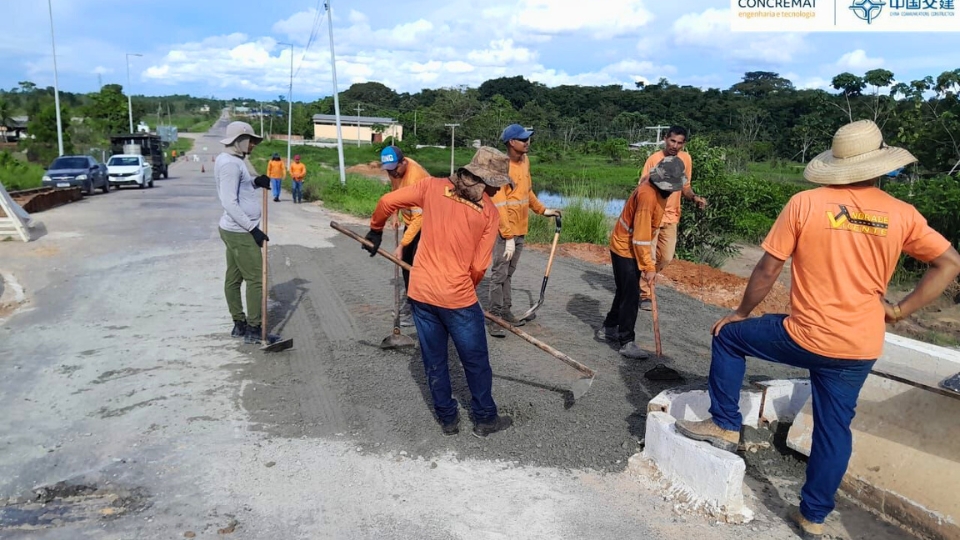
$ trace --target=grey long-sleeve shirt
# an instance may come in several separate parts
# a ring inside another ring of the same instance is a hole
[[[215,161],[214,173],[218,195],[224,212],[219,222],[219,227],[229,232],[248,232],[259,225],[261,218],[261,197],[258,198],[257,189],[253,182],[253,177],[242,159],[222,152]]]

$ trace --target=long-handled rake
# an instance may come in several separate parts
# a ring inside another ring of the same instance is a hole
[[[542,283],[538,301],[526,312],[518,319],[521,321],[532,320],[534,313],[544,304],[545,292],[555,254],[557,245],[561,230],[561,217],[559,214],[555,216],[555,233],[553,239],[550,253],[544,277]]]
[[[569,386],[574,401],[579,400],[590,388],[596,375],[595,371],[539,340],[522,331],[498,317],[484,311],[485,318],[513,333],[530,343],[585,375]],[[373,244],[364,238],[337,223],[332,221],[329,225],[334,229],[370,248]],[[400,267],[411,270],[411,266],[395,257],[381,248],[376,252]]]

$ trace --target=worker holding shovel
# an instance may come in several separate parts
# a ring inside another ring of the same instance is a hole
[[[687,181],[684,162],[675,156],[667,156],[654,167],[629,197],[615,225],[609,241],[616,290],[612,305],[601,328],[597,333],[598,338],[618,345],[620,355],[632,359],[646,359],[650,355],[635,343],[635,326],[638,314],[641,280],[652,288],[657,272],[652,253],[654,232],[661,223],[669,197],[680,190]]]
[[[559,210],[547,208],[539,201],[533,191],[528,154],[532,133],[517,123],[504,128],[500,139],[506,146],[509,159],[509,174],[512,185],[506,186],[494,195],[493,200],[499,212],[499,232],[494,250],[489,289],[490,312],[515,326],[522,326],[524,322],[512,314],[512,277],[518,265],[528,230],[528,216],[530,210],[547,217],[560,216]],[[505,331],[498,325],[490,323],[487,330],[492,337],[505,337]],[[531,314],[527,320],[535,317]]]
[[[261,344],[262,294],[264,285],[262,277],[263,260],[261,250],[263,243],[270,240],[260,228],[262,213],[262,205],[256,189],[270,189],[270,178],[264,175],[253,178],[244,160],[262,140],[248,123],[236,121],[226,127],[226,138],[220,141],[226,148],[215,160],[214,173],[219,199],[224,211],[219,223],[219,233],[226,248],[226,268],[224,290],[228,308],[235,324],[231,334],[234,338],[243,338],[246,344]],[[241,293],[241,285],[246,282],[247,313],[245,315]]]
[[[447,178],[427,178],[414,185],[388,193],[379,200],[366,237],[371,244],[361,246],[374,257],[381,244],[384,226],[391,215],[399,209],[416,207],[423,208],[420,246],[410,276],[408,298],[417,332],[427,380],[437,418],[445,435],[458,434],[460,420],[457,401],[453,398],[448,365],[448,342],[452,338],[461,362],[471,395],[471,407],[474,423],[473,434],[481,438],[508,428],[513,422],[508,416],[500,416],[492,394],[492,375],[484,326],[484,313],[478,301],[476,289],[491,262],[493,246],[496,241],[498,214],[490,196],[509,182],[509,158],[494,148],[480,147],[470,163]]]

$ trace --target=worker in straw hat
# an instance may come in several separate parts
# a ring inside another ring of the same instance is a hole
[[[458,404],[452,395],[448,363],[448,342],[451,338],[457,350],[471,395],[471,410],[474,422],[473,435],[483,437],[508,428],[513,422],[508,416],[500,416],[492,395],[492,377],[484,324],[484,314],[477,297],[476,288],[490,265],[498,230],[499,213],[490,197],[510,181],[508,156],[496,149],[482,146],[470,162],[448,178],[426,178],[416,184],[387,193],[378,202],[366,237],[375,247],[366,249],[374,256],[382,240],[383,229],[389,217],[399,209],[417,207],[423,210],[418,251],[413,264],[407,294],[419,340],[426,376],[437,418],[445,435],[454,435],[459,432]]]
[[[742,420],[738,400],[745,373],[746,355],[809,370],[813,403],[813,429],[811,450],[800,505],[790,515],[806,537],[818,538],[823,532],[823,522],[834,507],[835,494],[846,471],[852,448],[851,423],[861,388],[883,347],[886,322],[894,324],[935,300],[960,273],[960,255],[942,235],[932,229],[914,207],[887,194],[876,186],[877,178],[917,160],[905,149],[886,146],[874,121],[862,120],[842,126],[833,137],[832,148],[814,158],[805,168],[804,178],[823,187],[797,193],[788,202],[762,244],[765,253],[754,269],[738,309],[713,325],[712,358],[708,382],[711,418],[699,422],[680,420],[675,423],[678,433],[730,451],[737,451]],[[883,298],[901,252],[927,263],[930,267],[912,292],[894,306]],[[750,313],[763,300],[779,276],[785,261],[792,256],[791,313],[750,318]]]

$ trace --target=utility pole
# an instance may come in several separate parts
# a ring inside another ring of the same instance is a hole
[[[363,109],[361,108],[359,104],[357,106],[357,147],[360,147],[360,113]]]
[[[415,109],[414,116],[414,135],[416,138],[417,132],[417,109]]]
[[[331,59],[331,64],[333,84],[333,93],[335,109],[335,115],[337,130],[338,146],[339,168],[341,185],[345,185],[345,170],[343,148],[338,91],[336,72],[334,44],[332,22],[333,15],[332,14],[331,0],[326,0],[325,7],[328,12],[327,16],[328,22]]]
[[[263,117],[263,104],[261,100],[259,109],[260,123],[260,136],[262,139],[264,135],[263,130],[264,126]]]
[[[290,49],[290,76],[289,89],[287,98],[288,104],[288,122],[287,155],[287,168],[291,162],[292,116],[292,97],[293,75],[293,44],[289,43],[277,43],[284,45],[289,45]]]
[[[452,176],[454,173],[454,156],[455,136],[454,138],[455,132],[455,128],[460,126],[460,124],[445,124],[445,126],[451,128],[451,154],[450,175]]]
[[[659,145],[661,141],[661,134],[662,130],[667,129],[671,126],[656,125],[658,126],[649,126],[644,129],[656,129],[657,131],[657,145]]]
[[[127,80],[128,86],[126,90],[128,98],[128,106],[129,128],[130,133],[134,132],[133,126],[132,107],[132,101],[130,85],[130,69],[129,60],[130,56],[142,57],[142,54],[136,53],[126,53]]]
[[[54,30],[51,0],[48,0],[48,6],[50,18],[51,38],[53,52],[54,74],[55,82],[54,86],[55,90],[55,101],[57,128],[59,157],[64,154],[63,135],[61,115],[59,96],[57,65],[56,60],[55,43]]]

